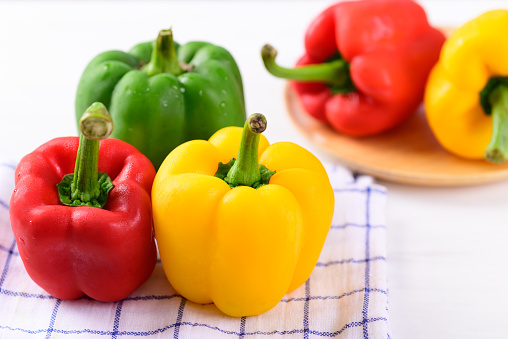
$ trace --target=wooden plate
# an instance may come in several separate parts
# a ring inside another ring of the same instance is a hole
[[[481,184],[508,179],[508,164],[492,164],[482,160],[471,160],[463,159],[453,155],[442,148],[433,135],[427,123],[424,112],[420,111],[402,125],[393,130],[376,136],[361,138],[348,137],[337,132],[327,125],[314,119],[305,112],[296,95],[288,85],[285,93],[287,109],[290,117],[299,130],[313,143],[320,148],[333,155],[344,165],[352,170],[371,175],[380,179],[400,183],[427,186],[459,186]]]

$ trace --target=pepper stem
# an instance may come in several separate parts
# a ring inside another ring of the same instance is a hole
[[[168,29],[160,31],[151,55],[151,59],[141,70],[149,76],[153,76],[162,73],[169,73],[177,76],[185,72],[180,65],[177,56],[175,44],[173,38],[172,29]]]
[[[492,109],[491,113],[493,126],[491,140],[485,151],[485,159],[494,163],[502,163],[508,160],[508,86],[504,85],[500,85],[490,93],[489,99]]]
[[[265,116],[259,113],[255,113],[250,115],[244,126],[238,154],[237,158],[227,175],[224,179],[229,185],[234,187],[239,186],[248,186],[252,187],[257,183],[261,182],[261,175],[258,162],[258,150],[260,135],[267,128],[267,122]]]
[[[323,82],[336,87],[351,88],[351,82],[348,63],[342,59],[335,60],[320,64],[315,64],[300,66],[296,68],[290,69],[279,66],[275,61],[277,54],[277,50],[270,45],[267,44],[262,47],[261,54],[265,67],[271,74],[277,77],[291,80],[309,82]]]
[[[96,102],[90,106],[80,119],[80,124],[81,134],[77,154],[74,173],[66,175],[57,186],[59,194],[60,200],[63,204],[71,206],[84,206],[103,207],[107,200],[108,193],[114,187],[107,173],[98,173],[99,141],[106,138],[112,133],[113,125],[111,117],[105,106],[101,103]]]

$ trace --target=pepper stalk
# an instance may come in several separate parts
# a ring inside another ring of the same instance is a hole
[[[153,76],[162,73],[169,73],[175,76],[181,75],[182,74],[189,70],[190,65],[179,62],[177,55],[175,43],[173,37],[172,29],[169,29],[160,31],[156,40],[154,48],[152,52],[150,61],[140,69],[149,76]]]
[[[492,124],[493,124],[492,135],[490,142],[486,149],[485,154],[486,161],[487,160],[494,163],[502,163],[508,160],[508,86],[504,85],[498,85],[489,95],[488,99],[491,106]]]
[[[80,119],[80,124],[81,134],[77,154],[74,173],[65,175],[62,180],[57,186],[60,200],[64,205],[76,207],[79,206],[87,206],[103,208],[107,201],[108,195],[110,191],[114,186],[108,174],[98,171],[99,147],[100,140],[107,138],[111,134],[113,127],[113,123],[110,115],[105,106],[101,103],[96,102],[89,107]]]
[[[258,188],[269,183],[270,178],[275,174],[275,171],[271,171],[258,162],[258,150],[261,133],[265,131],[267,126],[267,122],[265,116],[259,113],[253,113],[247,120],[244,125],[238,154],[236,159],[233,158],[228,164],[219,163],[218,169],[215,176],[223,180],[232,188],[239,186],[246,186]]]
[[[291,69],[279,66],[275,61],[277,54],[277,50],[269,44],[262,46],[261,54],[265,68],[273,75],[277,77],[296,81],[309,82],[322,82],[330,85],[335,92],[346,93],[354,90],[354,86],[352,82],[349,70],[349,64],[342,58],[335,59],[321,64],[313,64],[301,66]]]

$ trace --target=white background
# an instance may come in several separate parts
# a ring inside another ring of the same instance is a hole
[[[278,62],[283,65],[293,65],[303,51],[303,35],[311,20],[334,1],[265,1],[32,1],[0,2],[0,157],[15,160],[56,136],[76,135],[74,116],[74,97],[79,78],[86,64],[100,52],[113,49],[127,50],[137,43],[154,39],[160,29],[172,27],[176,41],[183,43],[194,40],[208,41],[225,47],[233,54],[243,75],[248,113],[260,112],[268,116],[269,126],[265,134],[271,142],[289,140],[304,146],[326,161],[336,161],[305,140],[291,123],[286,112],[283,94],[285,82],[270,75],[264,70],[260,56],[260,47],[269,42],[279,50]],[[390,317],[394,338],[508,338],[508,181],[473,187],[451,188],[437,188],[408,186],[379,181],[388,188],[388,204],[387,208]],[[443,26],[457,26],[489,9],[508,8],[508,1],[422,1],[432,24]]]

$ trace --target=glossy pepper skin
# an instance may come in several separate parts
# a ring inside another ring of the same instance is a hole
[[[170,151],[183,142],[196,139],[208,139],[215,131],[227,126],[242,126],[245,120],[245,108],[242,79],[237,64],[229,52],[223,48],[206,42],[192,42],[182,45],[173,42],[171,30],[162,30],[155,42],[142,43],[133,47],[129,52],[111,51],[101,53],[90,62],[83,73],[78,86],[75,104],[77,122],[86,108],[95,101],[104,102],[115,122],[115,128],[111,137],[120,139],[133,145],[150,159],[157,169]]]
[[[279,73],[274,64],[276,52],[271,46],[263,48],[262,55],[268,70],[274,75],[293,80],[291,86],[298,96],[305,111],[315,118],[328,123],[337,131],[352,136],[368,136],[388,130],[398,125],[414,113],[422,101],[427,77],[429,72],[438,59],[440,49],[445,39],[443,34],[429,25],[425,12],[417,3],[409,0],[362,0],[364,1],[341,2],[326,9],[310,25],[305,36],[305,53],[297,63],[297,68],[293,70],[282,69]]]
[[[505,162],[508,156],[508,147],[507,143],[508,125],[507,119],[508,111],[508,41],[505,36],[508,31],[508,10],[496,10],[485,13],[470,21],[453,32],[444,45],[440,59],[432,71],[426,88],[425,107],[429,124],[435,136],[444,148],[458,156],[470,159],[480,159],[485,158],[493,162]]]
[[[32,280],[50,294],[61,299],[75,299],[85,295],[104,302],[122,300],[148,279],[154,268],[157,258],[155,242],[153,236],[150,193],[155,171],[151,162],[131,145],[116,139],[101,140],[98,152],[99,159],[98,170],[108,174],[114,186],[110,191],[104,208],[84,206],[78,207],[65,206],[60,201],[57,186],[65,175],[74,172],[79,141],[78,137],[64,137],[51,140],[24,157],[18,165],[15,174],[15,189],[10,202],[10,220],[22,261]]]
[[[285,293],[295,289],[306,281],[314,268],[331,224],[334,208],[334,194],[322,164],[308,151],[293,143],[281,142],[270,145],[264,136],[258,134],[259,148],[251,148],[250,153],[239,151],[243,145],[257,143],[241,141],[246,132],[236,126],[218,130],[208,141],[198,140],[185,143],[169,154],[159,170],[154,182],[152,196],[155,232],[164,271],[173,287],[186,298],[197,303],[207,303],[214,302],[221,311],[231,316],[244,316],[260,314],[274,307],[282,298]],[[270,178],[265,177],[261,181],[266,183],[256,189],[252,187],[252,182],[237,184],[246,178],[243,171],[258,168],[258,163],[275,172]],[[226,177],[231,177],[229,183],[215,176],[219,163],[227,164],[233,158],[238,158]],[[242,157],[242,165],[237,167],[236,176],[231,173]]]

